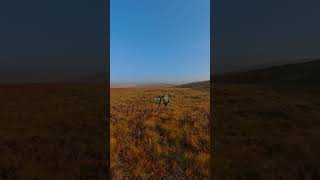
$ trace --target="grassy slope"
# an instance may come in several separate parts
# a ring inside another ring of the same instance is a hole
[[[0,179],[91,179],[106,179],[106,163],[104,159],[106,150],[105,142],[107,141],[106,136],[104,117],[104,90],[103,86],[95,84],[27,84],[23,85],[0,85],[0,117],[1,121],[0,140]]]
[[[200,81],[202,82],[197,82],[185,84],[176,86],[176,87],[181,88],[191,88],[197,90],[210,91],[210,81]]]
[[[111,170],[114,178],[118,178],[125,177],[149,179],[160,178],[181,178],[185,177],[194,178],[203,178],[208,177],[209,151],[209,94],[207,93],[186,88],[129,88],[125,89],[111,89]],[[158,107],[153,101],[155,96],[168,92],[171,102],[168,108]]]
[[[320,146],[318,142],[320,142],[319,130],[320,130],[320,100],[319,89],[317,83],[320,77],[318,75],[319,61],[316,61],[307,63],[282,66],[236,74],[216,77],[214,85],[215,89],[213,96],[215,112],[214,123],[215,127],[214,134],[216,144],[215,153],[215,173],[216,179],[290,179],[294,180],[303,179],[320,179]]]
[[[319,86],[318,82],[320,81],[320,60],[312,60],[314,61],[284,65],[276,66],[244,72],[228,73],[222,75],[218,75],[214,76],[214,80],[219,82],[240,83],[249,83],[260,84],[275,85],[279,86],[284,85],[293,85],[293,87],[298,83],[299,85],[314,86]]]

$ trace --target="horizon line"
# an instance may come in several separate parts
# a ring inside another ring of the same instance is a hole
[[[111,79],[110,84],[176,84],[191,83],[195,82],[210,81],[210,79],[204,79],[202,80],[198,80],[182,81],[126,81],[128,82],[122,81],[112,81]]]

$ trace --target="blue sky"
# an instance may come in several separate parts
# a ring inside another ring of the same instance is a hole
[[[110,22],[110,56],[111,82],[118,83],[164,82],[183,82],[204,80],[208,80],[210,76],[210,15],[209,0],[110,0],[110,9],[111,13]]]

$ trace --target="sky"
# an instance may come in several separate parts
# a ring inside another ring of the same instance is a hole
[[[110,0],[110,60],[111,82],[116,83],[173,83],[197,81],[206,80],[210,79],[210,0]]]
[[[213,32],[214,40],[214,71],[219,72],[236,70],[240,68],[246,68],[262,64],[271,64],[275,62],[286,62],[297,59],[304,58],[320,58],[319,44],[320,40],[320,25],[319,21],[320,17],[320,1],[316,0],[300,1],[302,0],[266,0],[262,1],[252,0],[214,0],[213,18],[214,24]]]
[[[101,46],[106,34],[102,34],[105,30],[104,16],[106,9],[101,4],[102,0],[57,0],[53,1],[33,0],[16,0],[0,2],[0,81],[20,80],[35,81],[59,79],[95,75],[105,71],[105,63]],[[171,82],[209,80],[209,49],[210,43],[209,18],[209,0],[111,0],[111,22],[111,50],[111,82]],[[214,0],[213,18],[214,26],[212,34],[214,38],[214,71],[223,71],[280,61],[285,62],[306,57],[313,58],[320,57],[319,45],[320,39],[320,10],[320,1],[316,0],[301,1],[297,0],[268,0],[263,1],[249,0]]]
[[[76,78],[93,74],[97,74],[105,71],[105,62],[102,61],[103,51],[101,42],[105,38],[103,34],[105,23],[103,23],[103,17],[105,17],[105,9],[102,5],[101,0],[52,0],[48,1],[40,0],[15,0],[0,2],[0,81],[36,81],[59,80],[71,78]]]

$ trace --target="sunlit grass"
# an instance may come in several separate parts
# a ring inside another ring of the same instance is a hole
[[[150,178],[180,178],[187,177],[192,179],[197,178],[208,178],[209,150],[209,124],[210,100],[209,92],[199,91],[186,88],[130,88],[126,89],[111,89],[111,128],[110,132],[111,136],[111,173],[114,178],[121,178],[125,177],[149,179]],[[170,103],[168,107],[158,106],[154,101],[154,96],[168,94],[170,98]]]

